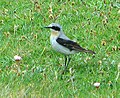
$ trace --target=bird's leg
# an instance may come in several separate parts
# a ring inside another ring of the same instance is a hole
[[[72,58],[68,56],[67,67],[69,64],[71,59]]]
[[[67,56],[65,54],[65,65],[64,65],[66,68],[67,64],[66,66],[67,62]]]
[[[65,67],[66,69],[69,64],[71,59],[71,57],[67,56],[65,56],[65,57]]]
[[[65,58],[64,69],[62,72],[63,75],[66,71],[67,67],[67,56],[65,54]]]
[[[68,66],[71,59],[70,57],[65,55],[65,60],[64,71],[63,70],[62,74],[66,72],[67,68],[67,66]]]

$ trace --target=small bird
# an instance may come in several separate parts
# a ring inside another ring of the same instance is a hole
[[[49,28],[52,32],[51,31],[50,41],[53,49],[56,50],[56,51],[61,53],[64,54],[65,58],[65,69],[66,69],[71,59],[69,55],[71,54],[80,53],[78,52],[83,52],[88,53],[95,54],[95,52],[91,50],[87,50],[83,48],[78,44],[67,37],[62,30],[62,28],[59,24],[55,23],[51,23],[50,25],[45,27],[45,28]]]

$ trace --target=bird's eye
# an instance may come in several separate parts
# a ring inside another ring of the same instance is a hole
[[[60,31],[60,28],[57,26],[52,26],[52,30],[53,29],[57,31]]]

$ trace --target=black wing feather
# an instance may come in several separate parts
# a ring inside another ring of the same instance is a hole
[[[61,45],[67,48],[71,51],[73,50],[82,52],[86,52],[90,53],[95,54],[95,52],[91,50],[87,50],[81,47],[80,45],[73,41],[60,38],[56,38],[58,39],[56,41]]]
[[[75,42],[70,40],[66,40],[61,38],[57,38],[57,40],[56,41],[61,45],[67,48],[71,51],[74,50],[79,51],[82,50],[80,51],[86,50],[80,46],[80,45]]]

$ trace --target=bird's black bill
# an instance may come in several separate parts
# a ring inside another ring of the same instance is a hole
[[[47,27],[43,27],[46,28],[53,28],[51,27],[45,26]]]
[[[56,26],[51,26],[53,27],[47,26],[43,28],[50,28],[56,31],[60,31],[60,28]]]

